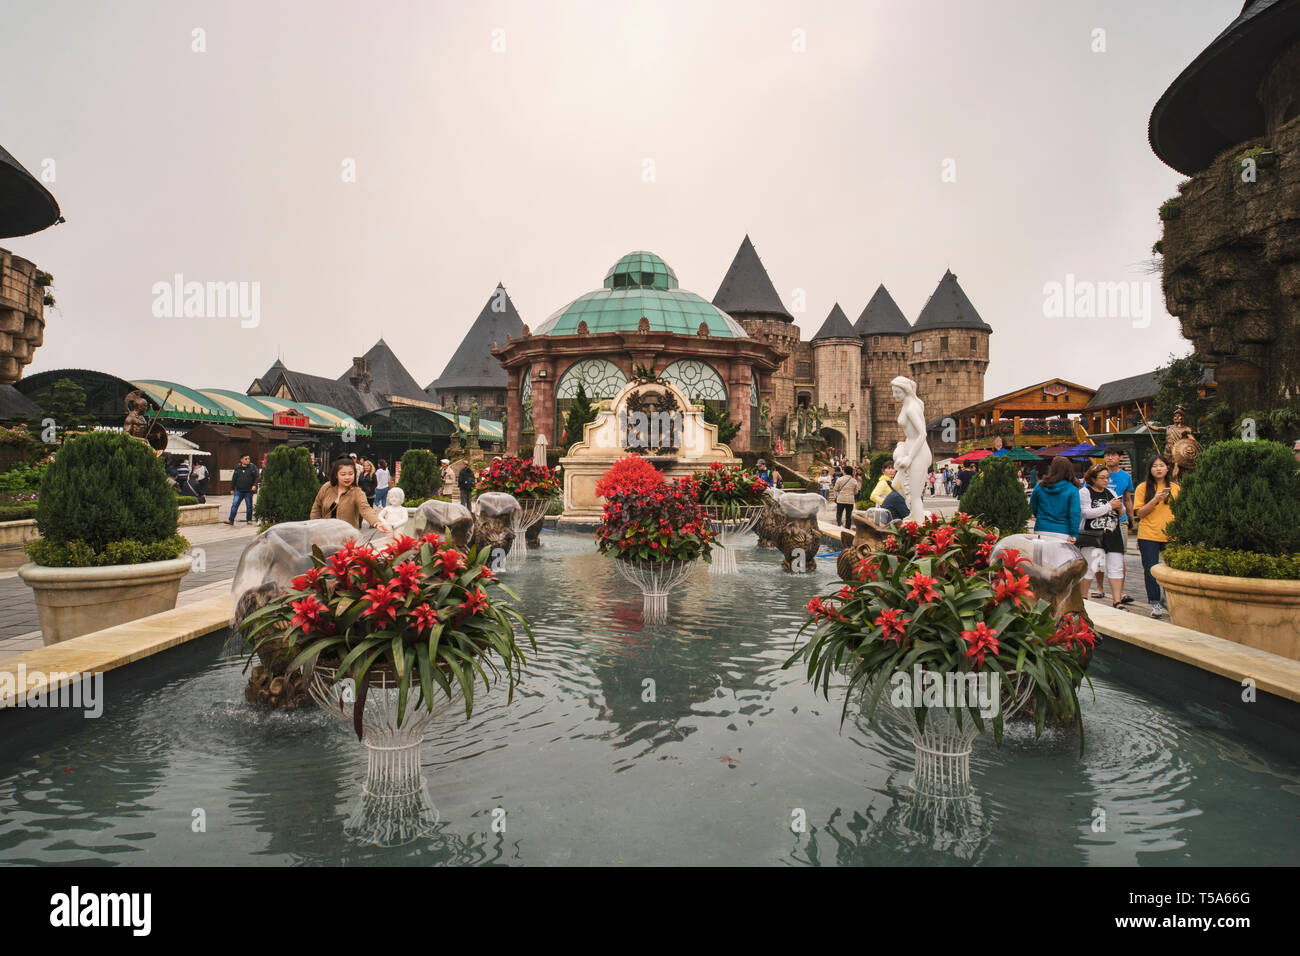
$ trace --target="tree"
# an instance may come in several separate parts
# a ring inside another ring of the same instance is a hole
[[[1168,363],[1156,371],[1159,387],[1153,399],[1153,419],[1163,425],[1169,425],[1173,420],[1174,411],[1179,405],[1183,406],[1185,423],[1199,435],[1209,411],[1216,401],[1212,398],[1200,396],[1205,370],[1196,353],[1179,358],[1170,355]]]
[[[425,499],[437,495],[441,489],[442,483],[441,474],[433,453],[426,449],[408,449],[401,457],[401,476],[397,484],[404,492],[407,502],[418,499]]]
[[[32,396],[33,402],[40,407],[46,417],[54,419],[56,428],[61,432],[68,428],[76,430],[91,427],[94,423],[94,419],[86,410],[86,391],[72,379],[63,378],[56,381],[50,386]],[[35,419],[32,424],[33,434],[40,435],[44,427],[41,419]]]
[[[1018,479],[1017,463],[1002,456],[988,456],[980,463],[978,474],[974,477],[961,501],[960,510],[978,518],[984,523],[996,527],[1002,536],[1024,532],[1031,514],[1027,499]]]
[[[868,494],[873,490],[880,477],[883,473],[884,466],[893,459],[892,453],[888,452],[878,452],[871,455],[870,462],[870,467],[869,480],[864,484],[864,488],[868,490]]]
[[[577,386],[577,391],[566,414],[564,432],[562,439],[567,454],[570,448],[583,439],[583,426],[595,420],[597,412],[590,403],[582,383]]]
[[[307,520],[320,485],[311,461],[310,452],[305,447],[291,448],[282,446],[273,450],[268,457],[259,482],[260,488],[255,507],[255,515],[264,524]]]
[[[716,411],[700,397],[696,397],[695,402],[703,406],[703,417],[706,423],[718,426],[718,440],[720,444],[727,444],[733,439],[740,429],[740,423],[732,423],[727,413]]]

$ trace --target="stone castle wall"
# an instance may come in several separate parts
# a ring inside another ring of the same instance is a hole
[[[800,329],[794,324],[776,318],[739,314],[733,316],[745,329],[750,336],[765,342],[786,356],[777,370],[771,374],[771,409],[770,420],[773,433],[779,433],[794,405],[794,390],[798,357]]]
[[[870,448],[877,450],[891,450],[904,436],[897,422],[898,406],[893,400],[889,383],[901,374],[911,377],[907,364],[906,336],[882,334],[864,339],[863,366],[863,408],[870,408],[871,426],[868,442]]]
[[[37,266],[31,262],[0,248],[0,384],[11,384],[21,377],[23,368],[30,363],[34,350],[42,344],[44,327],[43,302],[46,289],[36,283]]]
[[[832,338],[816,340],[809,344],[816,388],[815,403],[825,406],[836,417],[843,411],[848,421],[845,450],[852,457],[856,457],[859,444],[858,412],[861,397],[862,359],[861,341],[856,336],[852,338]]]
[[[931,421],[984,400],[984,377],[989,355],[989,333],[971,329],[927,329],[909,335],[907,344],[908,368],[907,375],[917,383],[918,395],[925,404],[927,419]],[[947,349],[943,348],[943,339],[947,339]],[[916,352],[917,342],[922,348]],[[896,411],[889,420],[896,418]]]

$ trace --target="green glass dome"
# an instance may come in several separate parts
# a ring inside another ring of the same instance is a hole
[[[729,316],[695,293],[680,289],[675,272],[661,257],[649,252],[637,251],[625,255],[608,270],[601,289],[583,295],[548,317],[533,334],[540,335],[577,335],[580,322],[585,322],[589,334],[637,331],[642,316],[648,320],[651,331],[696,336],[702,322],[707,328],[710,336],[729,338],[747,338],[744,328]]]

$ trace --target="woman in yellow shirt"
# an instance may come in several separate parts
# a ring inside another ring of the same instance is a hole
[[[1149,462],[1146,480],[1136,487],[1134,501],[1137,516],[1140,520],[1137,542],[1142,562],[1148,599],[1151,605],[1151,617],[1158,618],[1166,614],[1161,588],[1151,574],[1151,568],[1157,564],[1168,542],[1167,527],[1174,517],[1169,503],[1179,494],[1180,486],[1168,480],[1171,465],[1164,457],[1157,455]]]

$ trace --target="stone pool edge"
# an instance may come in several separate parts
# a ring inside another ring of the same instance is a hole
[[[18,706],[18,688],[25,683],[24,698],[74,682],[85,674],[111,671],[228,627],[233,613],[233,595],[223,594],[215,597],[31,651],[0,661],[0,710]],[[15,688],[15,694],[5,693],[7,687]],[[61,678],[52,688],[51,677]]]

